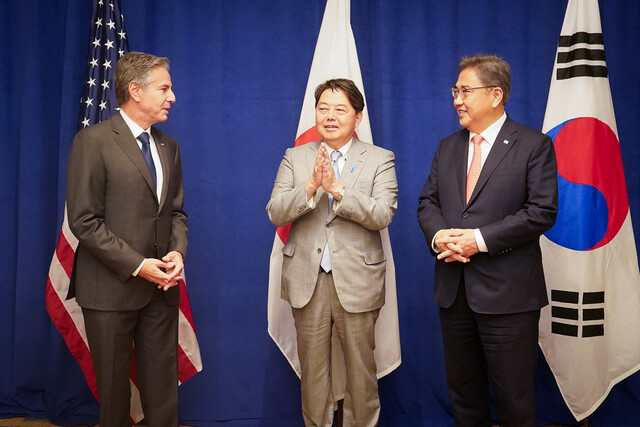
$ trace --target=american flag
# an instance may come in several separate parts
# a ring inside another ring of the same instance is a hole
[[[105,4],[104,0],[98,0],[94,5],[91,20],[91,27],[87,57],[87,65],[82,93],[78,129],[98,123],[111,117],[117,109],[117,104],[114,85],[114,73],[116,64],[119,58],[129,51],[129,47],[119,0],[110,0],[110,4]]]
[[[79,129],[98,123],[111,117],[118,109],[115,95],[114,80],[115,66],[119,58],[129,51],[128,42],[119,0],[94,0],[85,76],[82,93],[78,125]],[[46,292],[46,307],[52,321],[63,337],[69,349],[78,362],[93,394],[98,399],[96,380],[85,331],[82,312],[75,299],[66,300],[78,241],[69,228],[65,209],[64,219],[57,245],[50,267]],[[189,300],[184,281],[180,281],[180,304],[178,332],[179,350],[179,383],[183,382],[202,370],[202,363]],[[130,380],[132,397],[130,414],[132,424],[144,419],[137,383],[135,364],[131,369]]]

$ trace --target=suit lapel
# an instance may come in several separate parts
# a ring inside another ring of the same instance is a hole
[[[159,206],[159,210],[161,210],[166,200],[168,189],[168,185],[170,177],[170,172],[169,164],[170,164],[167,153],[165,144],[160,134],[151,128],[157,151],[160,159],[163,176],[163,183],[161,191]]]
[[[468,131],[465,130],[460,133],[460,139],[454,149],[454,159],[460,159],[455,162],[456,166],[456,174],[458,187],[458,191],[460,196],[460,201],[462,206],[466,205],[466,181],[468,165],[469,135]],[[443,165],[445,168],[447,165]]]
[[[369,148],[367,144],[362,142],[356,138],[354,138],[352,145],[347,154],[345,165],[344,165],[340,175],[339,181],[346,187],[352,188],[354,185],[366,162],[366,158],[365,154]]]
[[[352,144],[346,156],[346,160],[341,172],[340,176],[338,179],[342,185],[348,188],[353,188],[366,162],[366,153],[369,148],[369,144],[363,142],[354,137]],[[331,221],[336,215],[334,211],[329,212],[328,221]]]
[[[478,193],[486,183],[490,177],[506,155],[516,143],[517,128],[508,116],[500,131],[482,168],[481,172],[469,203],[472,203]]]
[[[120,114],[117,114],[111,119],[113,124],[112,129],[115,141],[138,170],[144,178],[155,197],[155,186],[149,168],[139,147],[128,126]]]

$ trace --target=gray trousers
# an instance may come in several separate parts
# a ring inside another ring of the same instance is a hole
[[[306,427],[331,427],[334,416],[334,398],[332,386],[331,359],[331,343],[332,327],[335,326],[345,359],[346,369],[346,386],[343,410],[343,427],[372,427],[378,424],[380,409],[374,354],[375,344],[375,324],[379,314],[379,309],[360,313],[347,313],[340,303],[335,288],[332,275],[321,272],[312,298],[305,307],[292,309],[297,333],[298,354],[302,371],[301,379],[302,411]]]

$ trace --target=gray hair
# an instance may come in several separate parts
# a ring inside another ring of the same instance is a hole
[[[476,54],[478,55],[464,56],[459,63],[459,71],[469,68],[474,68],[479,79],[484,86],[493,86],[501,88],[503,93],[502,104],[506,105],[508,100],[511,88],[511,72],[509,64],[502,58],[494,54]]]
[[[152,69],[159,65],[169,71],[169,60],[165,57],[158,57],[150,54],[139,52],[131,52],[124,55],[118,60],[115,71],[115,86],[116,98],[119,106],[123,105],[128,101],[130,96],[128,88],[131,82],[135,82],[144,88],[151,83],[153,78]]]

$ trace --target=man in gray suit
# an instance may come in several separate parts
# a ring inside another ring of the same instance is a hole
[[[362,142],[353,136],[363,116],[364,98],[351,79],[333,79],[319,85],[315,92],[316,108],[316,128],[323,140],[287,150],[279,168],[267,210],[271,222],[278,227],[291,223],[290,235],[283,249],[282,296],[291,305],[297,333],[298,353],[301,365],[302,412],[306,426],[331,426],[334,413],[334,400],[331,377],[331,341],[332,325],[336,328],[346,362],[346,384],[343,425],[347,427],[377,426],[380,411],[374,354],[375,343],[374,330],[379,311],[384,303],[385,259],[379,230],[389,226],[397,207],[397,185],[393,152]]]
[[[121,111],[112,118],[78,132],[74,139],[69,158],[67,181],[68,216],[70,228],[79,241],[76,253],[70,291],[82,308],[89,345],[95,370],[100,401],[100,427],[129,427],[130,397],[129,371],[134,343],[142,406],[148,426],[178,426],[177,394],[178,382],[177,332],[179,295],[177,284],[182,274],[184,257],[187,247],[187,218],[183,208],[183,185],[179,149],[176,141],[150,125],[167,120],[169,109],[174,101],[168,59],[132,51],[120,59],[115,70],[116,95]]]

